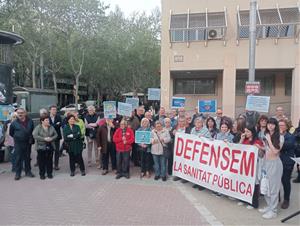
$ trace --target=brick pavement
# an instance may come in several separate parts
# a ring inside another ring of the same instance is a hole
[[[19,181],[14,181],[14,174],[9,172],[10,167],[8,163],[0,164],[0,168],[8,170],[0,176],[0,225],[7,225],[15,224],[20,225],[102,225],[222,225],[280,225],[280,219],[300,209],[299,184],[292,184],[291,207],[287,210],[279,210],[278,218],[270,220],[263,220],[257,210],[248,210],[244,207],[237,206],[237,201],[233,201],[226,198],[217,198],[209,191],[200,191],[193,189],[191,183],[183,184],[169,180],[165,182],[148,179],[140,179],[138,167],[131,167],[131,176],[129,180],[122,178],[116,181],[112,173],[102,177],[95,166],[91,168],[87,167],[87,176],[81,177],[78,171],[74,178],[69,177],[68,156],[61,158],[61,170],[54,172],[54,179],[42,181],[38,178],[23,178]],[[300,225],[300,216],[286,222],[286,225]],[[38,177],[38,169],[33,167],[33,171]],[[35,153],[32,154],[33,159],[32,163],[35,163]],[[260,203],[263,207],[263,198]]]

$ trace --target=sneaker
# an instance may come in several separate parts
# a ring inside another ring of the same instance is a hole
[[[101,169],[101,166],[99,165],[97,165],[97,169]]]
[[[167,179],[167,177],[165,175],[163,178],[162,176],[162,181],[164,181],[164,183]]]
[[[293,180],[293,183],[300,183],[300,177],[297,177],[297,178]]]
[[[40,177],[41,180],[45,180],[47,178],[43,175],[41,176]]]
[[[289,202],[290,201],[284,200],[281,206],[282,209],[287,209],[289,206]]]
[[[262,217],[265,219],[269,219],[276,218],[277,217],[277,213],[274,213],[273,211],[269,211],[265,213]]]
[[[55,170],[57,171],[61,169],[57,166],[55,166],[54,169]]]
[[[75,175],[75,172],[71,172],[70,175],[72,177],[76,176]]]
[[[121,174],[117,174],[116,179],[120,179],[122,176]]]
[[[266,208],[262,208],[258,210],[260,213],[265,213],[269,211],[269,207],[264,207]]]
[[[155,175],[154,180],[159,180],[160,176],[156,176]]]
[[[254,207],[250,205],[246,205],[248,206],[246,207],[249,211],[250,210],[254,209]]]
[[[16,180],[20,180],[21,178],[21,176],[20,175],[16,175],[14,179]]]
[[[53,179],[53,175],[51,174],[49,175],[48,176],[49,179]]]
[[[85,176],[86,175],[85,171],[82,171],[81,174],[81,176]]]
[[[237,205],[239,206],[243,206],[245,204],[242,202],[238,202]]]

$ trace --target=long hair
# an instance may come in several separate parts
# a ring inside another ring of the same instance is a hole
[[[215,119],[213,117],[209,116],[206,120],[206,127],[209,128],[208,124],[208,120],[209,122],[211,120],[213,123],[214,124],[213,127],[214,130],[217,130],[217,125]]]
[[[249,129],[247,130],[251,131],[252,135],[252,141],[251,139],[250,143],[252,146],[258,138],[258,134],[255,127],[250,125],[249,125],[244,129]]]
[[[278,122],[275,118],[270,118],[269,120],[268,118],[267,125],[270,124],[271,124],[275,125],[274,133],[271,135],[269,130],[268,131],[268,126],[266,129],[266,135],[268,132],[271,136],[271,140],[271,141],[273,145],[276,149],[280,149],[280,132]]]

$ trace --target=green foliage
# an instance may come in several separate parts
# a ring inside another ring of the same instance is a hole
[[[25,44],[20,47],[16,48],[15,66],[17,74],[24,79],[28,78],[33,79],[39,66],[39,59],[43,54],[46,69],[53,75],[53,80],[60,75],[74,75],[74,85],[78,85],[79,77],[85,81],[89,82],[89,88],[99,93],[117,96],[124,92],[132,91],[137,92],[145,91],[149,87],[158,87],[160,79],[159,75],[160,67],[160,11],[155,9],[150,17],[142,13],[136,13],[126,18],[119,8],[108,14],[108,7],[99,0],[11,0],[0,0],[0,25],[2,30],[10,30],[14,27],[15,32],[25,37]]]

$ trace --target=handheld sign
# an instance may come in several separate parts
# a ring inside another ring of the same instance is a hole
[[[14,111],[14,107],[11,105],[0,105],[0,121],[6,121],[10,120],[11,116],[12,115]]]
[[[172,101],[171,106],[173,108],[178,108],[185,107],[185,98],[183,97],[172,97]]]
[[[151,142],[151,131],[136,131],[135,134],[135,143],[140,144],[150,144]]]
[[[258,96],[248,95],[247,98],[246,106],[246,110],[250,111],[254,111],[268,113],[269,111],[270,97],[268,96]]]
[[[131,104],[133,109],[137,109],[139,106],[139,99],[137,98],[126,98],[126,102],[127,104]]]
[[[148,88],[148,100],[160,100],[161,90],[157,88]]]
[[[114,101],[105,101],[104,103],[103,101],[104,111],[104,118],[108,119],[112,119],[116,118],[116,102]]]
[[[133,109],[131,104],[124,103],[120,102],[118,102],[118,113],[119,115],[131,117]]]
[[[198,100],[198,106],[199,112],[204,113],[215,113],[217,109],[217,100]]]

